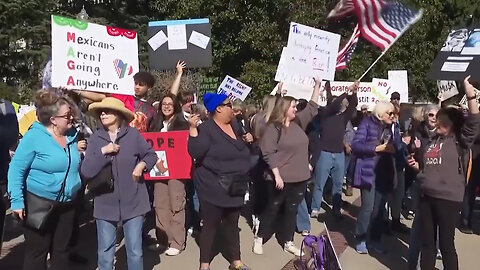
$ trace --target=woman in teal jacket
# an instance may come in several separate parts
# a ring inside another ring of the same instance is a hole
[[[61,202],[69,202],[73,200],[81,186],[81,182],[79,174],[80,156],[77,149],[76,130],[72,128],[73,120],[74,105],[66,98],[57,96],[51,92],[42,90],[35,95],[35,104],[39,122],[35,122],[30,129],[21,140],[14,156],[11,162],[8,174],[8,189],[11,196],[11,210],[22,220],[26,219],[28,214],[25,209],[24,195],[27,191],[40,197],[55,201],[62,187],[62,183],[66,178],[64,196],[59,197]],[[26,226],[24,230],[25,242],[25,249],[24,270],[47,270],[47,252],[51,255],[51,270],[68,269],[68,255],[67,248],[73,227],[74,209],[70,204],[63,204],[49,216],[46,228],[40,231]]]

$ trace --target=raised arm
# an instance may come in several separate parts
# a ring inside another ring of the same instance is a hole
[[[176,67],[176,76],[174,80],[170,89],[170,93],[177,95],[179,91],[181,80],[183,73],[183,71],[186,67],[186,63],[183,61],[178,60]]]
[[[358,81],[349,87],[349,90],[352,94],[347,97],[349,104],[346,109],[344,113],[345,117],[346,115],[345,119],[347,122],[353,118],[353,115],[356,110],[357,104],[358,106],[358,101],[357,92],[359,84]]]
[[[303,111],[296,113],[296,121],[300,126],[305,131],[308,125],[318,113],[318,106],[317,102],[319,98],[320,92],[320,90],[321,80],[317,79],[314,79],[315,81],[314,91],[313,91],[311,99]]]
[[[462,128],[461,135],[463,141],[467,147],[471,147],[478,135],[480,131],[480,118],[478,104],[476,98],[476,93],[477,89],[469,82],[470,76],[467,76],[464,81],[465,92],[467,99],[468,106],[469,110],[469,114]]]

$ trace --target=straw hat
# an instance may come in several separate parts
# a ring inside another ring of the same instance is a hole
[[[134,113],[125,107],[124,103],[118,99],[116,98],[110,97],[106,97],[100,102],[96,102],[89,105],[88,110],[89,112],[93,113],[97,113],[98,110],[103,109],[108,109],[116,111],[121,114],[126,118],[127,122],[131,122],[134,118]]]

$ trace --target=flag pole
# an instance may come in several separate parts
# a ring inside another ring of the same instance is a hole
[[[367,69],[359,78],[358,81],[361,81],[364,77],[373,67],[386,53],[391,46],[389,46],[386,50],[382,52],[382,54],[378,57],[377,58]]]

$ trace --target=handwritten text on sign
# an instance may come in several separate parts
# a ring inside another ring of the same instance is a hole
[[[188,152],[187,146],[188,136],[188,131],[172,131],[169,132],[142,133],[142,135],[151,146],[156,153],[158,157],[157,163],[152,170],[144,175],[145,180],[157,180],[180,179],[190,179],[191,177],[192,160]]]
[[[244,101],[250,92],[252,88],[245,84],[235,79],[228,75],[227,75],[222,82],[217,91],[217,93],[227,95],[232,101],[238,98],[243,101]]]
[[[70,89],[90,90],[92,91],[132,95],[134,86],[133,75],[139,71],[138,55],[137,32],[85,22],[63,17],[52,15],[52,86]]]
[[[448,99],[458,94],[458,89],[455,81],[437,81],[437,85],[439,90],[439,94],[441,95],[441,101],[447,100]]]
[[[310,65],[309,70],[311,71],[312,77],[317,77],[328,80],[333,81],[334,79],[336,64],[340,40],[340,35],[321,30],[293,22],[291,22],[287,46],[288,47],[302,52],[302,56],[309,60],[305,63]]]

